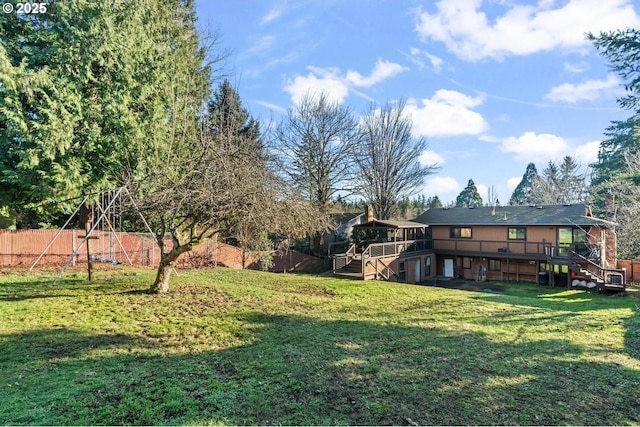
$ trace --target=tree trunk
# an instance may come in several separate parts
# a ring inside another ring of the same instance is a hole
[[[153,293],[167,293],[169,289],[169,281],[172,269],[173,269],[175,263],[167,262],[164,255],[163,255],[158,268],[156,277],[155,282],[151,285],[150,292]]]
[[[319,231],[316,231],[313,236],[312,243],[313,241],[312,253],[313,255],[320,256],[322,255],[321,240],[322,241],[323,232]]]
[[[150,293],[167,293],[169,289],[169,281],[171,273],[175,266],[177,260],[180,255],[191,250],[192,249],[191,245],[181,245],[167,253],[162,253],[155,281],[150,288]]]

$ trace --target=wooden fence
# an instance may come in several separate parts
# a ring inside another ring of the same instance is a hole
[[[42,255],[36,267],[62,266],[67,263],[85,235],[84,230],[37,230],[0,230],[0,267],[26,269],[30,268],[38,258]],[[149,234],[127,233],[114,233],[95,231],[89,241],[91,255],[95,262],[140,266],[157,267],[160,259],[160,251],[154,239]],[[208,240],[181,256],[178,261],[178,267],[213,267],[218,266],[234,268],[242,268],[242,252],[240,248],[212,240]],[[271,270],[277,272],[289,271],[308,272],[318,272],[326,270],[325,263],[317,258],[294,251],[289,252],[274,257],[274,266]],[[81,247],[73,263],[83,264],[87,262],[86,247]],[[247,268],[258,269],[259,265],[249,255],[245,262]]]
[[[628,283],[640,283],[640,260],[617,260],[617,269],[626,269],[626,278]]]

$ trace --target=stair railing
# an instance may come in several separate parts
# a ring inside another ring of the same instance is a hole
[[[356,245],[352,244],[344,254],[335,254],[333,257],[333,273],[345,267],[350,264],[353,260],[356,254]]]
[[[572,250],[571,249],[570,255],[571,253],[572,264],[583,269],[602,281],[602,282],[606,284],[608,280],[608,275],[611,273],[616,273],[622,275],[623,279],[623,284],[626,283],[625,271],[621,269],[612,269],[603,267],[584,256]]]
[[[376,258],[377,259],[368,259],[365,263],[364,269],[368,265],[372,265],[375,270],[375,278],[378,280],[383,279],[387,281],[391,279],[392,276],[398,277],[398,275],[391,269],[389,265],[385,263],[381,260]]]
[[[376,270],[380,272],[381,276],[386,280],[388,281],[392,276],[394,276],[398,279],[398,275],[390,268],[390,266],[385,263],[381,260],[380,259],[376,259]],[[378,264],[382,264],[382,269],[379,268]]]

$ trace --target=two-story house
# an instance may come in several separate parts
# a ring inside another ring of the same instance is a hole
[[[616,237],[613,223],[593,216],[587,205],[549,205],[464,208],[431,208],[412,221],[370,221],[354,228],[377,230],[376,241],[359,241],[350,248],[350,252],[334,258],[334,272],[339,275],[350,271],[352,278],[392,280],[410,283],[419,283],[439,276],[475,279],[531,281],[543,284],[575,286],[600,289],[623,290],[626,282],[624,271],[616,268]]]

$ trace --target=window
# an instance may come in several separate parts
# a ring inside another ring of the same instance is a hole
[[[508,228],[508,240],[526,240],[526,228],[522,227],[521,228],[511,227],[512,228]]]
[[[406,281],[406,277],[405,262],[400,260],[398,270],[398,282],[405,283]]]
[[[425,258],[424,273],[427,278],[428,277],[431,275],[431,257],[427,257]]]
[[[493,271],[500,271],[501,269],[501,260],[497,259],[489,259],[489,263],[488,270]]]
[[[576,244],[580,250],[580,246],[584,247],[588,241],[588,235],[585,230],[578,228],[558,228],[558,247],[559,255],[567,255],[568,251],[572,244]]]
[[[465,238],[470,239],[472,236],[472,231],[471,227],[451,227],[450,230],[450,238]]]
[[[462,264],[463,268],[468,269],[472,268],[471,267],[471,261],[472,261],[470,257],[463,257],[462,260]]]

